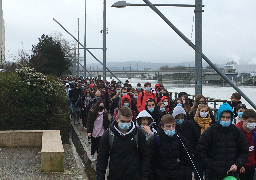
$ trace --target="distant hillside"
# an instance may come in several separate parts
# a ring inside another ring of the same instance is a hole
[[[188,62],[172,63],[158,63],[144,62],[138,61],[140,62],[134,61],[129,61],[125,62],[107,62],[107,67],[111,70],[130,70],[131,67],[131,70],[142,70],[146,69],[157,70],[161,68],[163,66],[175,67],[176,66],[194,67],[196,63],[192,62]],[[97,70],[97,67],[100,71],[102,69],[102,65],[99,63],[89,63],[91,64],[87,64],[87,69],[92,69]],[[206,67],[208,64],[204,62],[203,63],[203,67]],[[224,67],[226,65],[220,65],[218,64],[219,67],[222,66]]]

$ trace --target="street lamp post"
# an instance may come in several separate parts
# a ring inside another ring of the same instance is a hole
[[[104,0],[104,4],[103,17],[103,80],[105,83],[106,79],[106,49],[107,51],[106,44],[106,0]]]
[[[195,11],[195,47],[196,45],[195,54],[195,96],[202,94],[202,11],[203,13],[202,6],[202,0],[195,0],[195,6],[196,4]]]
[[[147,5],[163,19],[178,35],[192,48],[196,51],[201,54],[201,60],[203,58],[224,80],[234,88],[237,92],[241,94],[244,99],[255,109],[256,109],[256,105],[232,82],[224,73],[207,58],[205,54],[202,53],[202,50],[199,50],[203,47],[196,47],[196,45],[194,44],[171,23],[149,0],[143,0]],[[196,0],[196,7],[197,5],[196,11],[199,11],[197,12],[201,13],[203,12],[201,8],[201,7],[205,7],[201,4],[202,2],[202,0],[198,1]],[[203,17],[201,17],[199,15],[198,20],[199,20]],[[198,39],[200,40],[200,36]],[[198,33],[199,35],[201,34],[199,33]],[[197,45],[200,46],[200,44]],[[199,60],[200,58],[200,57],[198,58]],[[199,85],[198,87],[200,87]],[[202,24],[201,25],[202,27]]]
[[[84,40],[84,80],[86,77],[86,0],[85,1],[85,25]]]
[[[126,1],[119,1],[113,4],[112,7],[123,8],[127,6],[148,6],[154,10],[155,12],[155,6],[167,6],[186,7],[195,7],[195,95],[202,94],[202,11],[203,13],[202,7],[204,7],[204,5],[202,5],[202,0],[195,0],[195,5],[185,4],[151,4],[148,0],[144,0],[145,4],[134,4],[126,3]],[[184,36],[174,25],[169,22],[168,25],[172,27],[175,31],[177,33],[183,38],[188,39],[184,37]],[[162,14],[158,14],[161,18],[166,19]]]

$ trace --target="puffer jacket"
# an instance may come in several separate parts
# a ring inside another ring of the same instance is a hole
[[[241,130],[236,127],[232,124],[227,127],[223,127],[223,126],[219,124],[221,115],[224,111],[229,111],[233,114],[232,108],[226,103],[225,103],[219,107],[217,114],[218,123],[212,125],[204,131],[199,141],[198,152],[201,158],[202,162],[205,166],[209,177],[222,178],[226,176],[228,171],[232,165],[236,164],[238,171],[246,162],[249,154],[248,151],[248,145],[245,137]],[[235,172],[238,173],[239,171]]]
[[[172,137],[167,136],[160,126],[159,128],[156,135],[152,136],[148,141],[148,143],[150,154],[150,174],[149,179],[152,180],[183,180],[184,168],[184,161],[186,154],[185,150],[177,136],[181,137],[182,142],[186,145],[186,141],[181,134],[176,134]],[[160,138],[159,148],[158,146],[157,148],[156,136],[157,134]]]
[[[96,171],[96,180],[105,180],[105,174],[108,163],[108,160],[110,156],[109,169],[109,175],[108,180],[117,180],[121,179],[128,180],[144,180],[148,179],[149,159],[149,153],[147,144],[145,136],[143,132],[138,128],[137,128],[133,122],[127,134],[123,135],[118,129],[118,124],[115,120],[110,126],[111,131],[114,133],[114,140],[111,151],[110,153],[109,130],[104,133],[101,139],[97,160]],[[138,132],[138,140],[136,144],[135,136]]]
[[[238,171],[246,163],[248,156],[248,145],[244,135],[241,130],[240,130],[233,125],[232,124],[226,128],[221,126],[221,125],[216,123],[205,130],[202,135],[199,141],[198,152],[209,176],[210,177],[219,177],[221,178],[225,176],[230,168],[233,164],[237,165]]]
[[[177,132],[183,135],[183,137],[187,140],[188,144],[188,148],[190,149],[190,153],[194,155],[198,154],[197,153],[197,148],[200,136],[193,122],[188,120],[185,120],[182,124],[178,125],[177,123],[175,130],[176,129]],[[189,163],[191,162],[188,159]]]

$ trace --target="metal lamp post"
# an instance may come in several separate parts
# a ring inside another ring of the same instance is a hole
[[[202,14],[203,10],[202,9],[203,5],[202,4],[202,0],[195,0],[195,5],[185,4],[151,4],[148,0],[144,0],[145,4],[134,4],[126,3],[126,1],[119,1],[113,4],[111,7],[122,8],[126,7],[127,6],[148,6],[154,10],[155,10],[154,7],[157,6],[167,6],[186,7],[195,7],[195,47],[196,45],[195,54],[195,95],[203,94],[202,93]],[[184,35],[172,24],[170,23],[167,25],[170,25],[175,31],[177,33],[183,38]],[[163,15],[159,15],[163,18],[167,19]]]

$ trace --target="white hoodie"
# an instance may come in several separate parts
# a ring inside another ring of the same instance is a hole
[[[154,120],[150,114],[145,110],[144,110],[142,111],[138,114],[138,115],[136,119],[137,120],[136,123],[137,127],[141,128],[143,131],[146,137],[146,141],[147,140],[157,132],[151,125],[152,124],[154,124]],[[152,120],[151,124],[149,125],[151,129],[151,133],[149,134],[144,131],[142,127],[138,125],[138,119],[142,117],[150,117]]]

